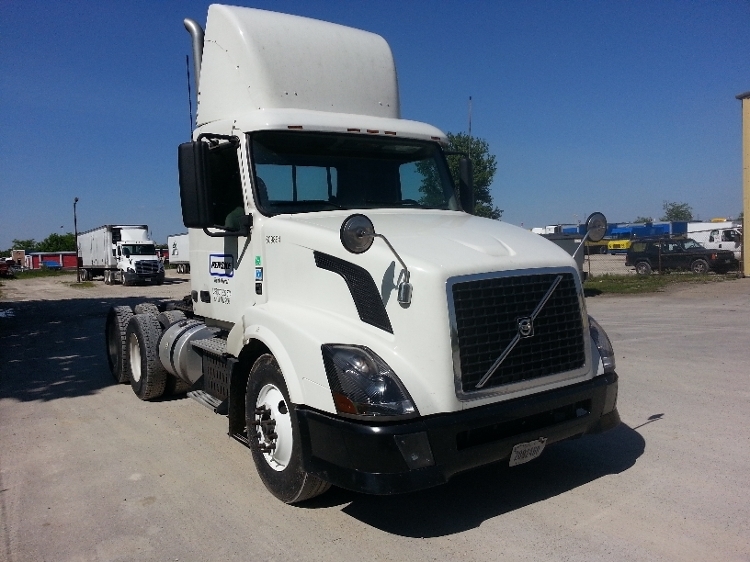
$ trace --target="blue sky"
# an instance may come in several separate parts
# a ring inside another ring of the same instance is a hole
[[[747,0],[697,1],[430,1],[326,2],[315,0],[260,0],[242,5],[328,20],[378,33],[390,43],[398,64],[402,117],[429,122],[448,132],[466,131],[468,96],[473,98],[472,133],[487,140],[499,166],[491,192],[506,221],[528,227],[573,222],[601,209],[611,221],[628,221],[640,215],[660,217],[664,200],[689,203],[700,218],[735,216],[741,211],[741,112],[736,95],[750,89],[750,4]],[[166,242],[167,235],[183,231],[177,187],[176,146],[190,137],[185,60],[191,45],[181,19],[191,17],[205,25],[207,1],[68,1],[3,0],[0,4],[0,248],[10,248],[12,239],[42,239],[53,232],[73,232],[73,198],[78,196],[79,231],[109,223],[148,223],[157,242]]]

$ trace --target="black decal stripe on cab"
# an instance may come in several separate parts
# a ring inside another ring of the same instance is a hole
[[[386,310],[377,287],[372,277],[368,271],[361,267],[352,263],[324,253],[313,251],[317,267],[341,275],[346,282],[360,318],[364,322],[388,332],[394,333]]]

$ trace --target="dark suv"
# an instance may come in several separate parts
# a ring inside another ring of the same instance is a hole
[[[707,249],[693,239],[655,238],[643,238],[633,241],[627,253],[625,265],[635,267],[636,273],[643,275],[648,275],[654,270],[660,271],[679,270],[689,270],[695,273],[706,273],[710,270],[719,273],[725,273],[731,269],[737,268],[738,263],[732,251]]]

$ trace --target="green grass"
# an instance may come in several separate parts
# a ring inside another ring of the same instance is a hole
[[[725,275],[704,275],[689,273],[674,273],[670,274],[654,274],[646,276],[634,275],[605,275],[589,278],[584,284],[584,290],[587,296],[593,296],[601,294],[643,294],[663,291],[669,286],[677,284],[708,284],[737,278],[737,274],[733,273]]]
[[[36,270],[27,270],[20,272],[16,273],[15,278],[18,279],[26,279],[44,277],[65,277],[75,275],[75,272],[46,269],[40,269]]]

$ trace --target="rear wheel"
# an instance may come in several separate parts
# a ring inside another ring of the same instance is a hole
[[[651,265],[646,262],[640,262],[635,265],[636,274],[641,275],[649,275],[652,271]]]
[[[288,391],[278,364],[272,355],[264,354],[256,361],[251,370],[246,389],[246,420],[249,444],[257,470],[267,489],[280,500],[290,504],[305,501],[323,493],[330,488],[330,484],[306,472],[302,466],[300,435],[295,411],[289,400]]]
[[[107,318],[105,328],[105,336],[108,362],[111,374],[117,382],[123,384],[129,381],[129,367],[126,361],[126,347],[127,343],[126,334],[128,324],[133,315],[132,310],[127,306],[118,306],[110,308]]]
[[[707,273],[709,269],[709,265],[705,260],[701,259],[696,259],[698,260],[693,261],[690,268],[693,273],[699,274],[703,274]]]
[[[159,397],[164,393],[167,380],[167,373],[161,364],[158,355],[158,341],[161,334],[161,326],[155,316],[148,314],[137,314],[130,319],[127,329],[127,358],[129,366],[131,387],[137,396],[143,400],[151,400]]]
[[[159,316],[160,312],[158,308],[155,304],[146,302],[147,303],[140,303],[135,306],[134,309],[135,314],[150,314],[154,316]]]

